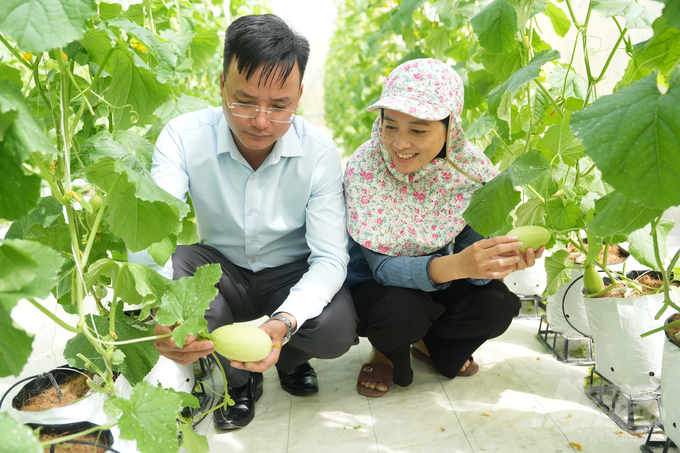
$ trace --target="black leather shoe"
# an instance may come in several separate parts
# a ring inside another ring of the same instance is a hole
[[[289,393],[295,396],[308,396],[318,392],[318,385],[317,376],[313,368],[307,362],[285,372],[279,370],[278,372],[282,388]]]
[[[235,388],[228,387],[228,391],[230,398],[236,403],[232,406],[227,406],[213,411],[213,420],[216,428],[222,430],[229,430],[242,428],[249,424],[254,418],[255,414],[255,402],[259,400],[263,393],[263,377],[262,373],[251,373],[247,383],[241,387]]]

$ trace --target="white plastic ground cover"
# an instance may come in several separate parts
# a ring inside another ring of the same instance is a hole
[[[665,338],[662,366],[663,372],[661,382],[661,417],[666,435],[671,438],[676,445],[680,445],[680,347]],[[657,333],[656,335],[666,335]]]
[[[559,287],[556,293],[547,297],[546,310],[546,316],[550,329],[555,332],[559,332],[565,335],[590,336],[591,332],[586,313],[583,294],[583,281],[582,277],[585,271],[581,268],[576,269],[572,269],[571,280],[565,285]],[[563,313],[566,313],[569,317],[568,322]],[[563,300],[564,302],[564,312],[563,311]]]
[[[584,298],[595,350],[596,371],[609,380],[620,389],[631,397],[641,396],[657,390],[660,382],[662,363],[664,335],[651,335],[641,339],[641,334],[661,326],[661,322],[653,318],[662,306],[663,293],[631,298]]]

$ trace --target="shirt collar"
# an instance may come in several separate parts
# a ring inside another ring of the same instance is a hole
[[[263,165],[272,165],[278,163],[282,157],[298,157],[304,155],[297,131],[298,122],[301,121],[296,117],[286,134],[277,140],[271,152],[265,161]],[[227,153],[231,154],[232,158],[245,164],[246,162],[236,146],[233,136],[229,128],[225,116],[221,115],[218,123],[217,132],[217,155]]]

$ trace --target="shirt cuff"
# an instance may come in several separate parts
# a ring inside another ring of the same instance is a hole
[[[273,313],[287,312],[294,317],[296,321],[296,325],[293,333],[295,333],[306,320],[316,317],[321,313],[327,304],[319,296],[299,291],[293,289],[287,299]]]
[[[469,278],[466,280],[472,284],[478,286],[482,286],[487,284],[493,279],[481,279]]]
[[[436,254],[428,257],[428,259],[425,266],[413,266],[412,271],[412,276],[414,280],[422,290],[430,292],[438,290],[442,290],[448,288],[452,282],[446,282],[438,284],[432,281],[429,275],[429,268],[432,261],[435,258],[441,257],[443,255]]]

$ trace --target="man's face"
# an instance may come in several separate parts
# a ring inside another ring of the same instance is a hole
[[[279,123],[270,121],[266,112],[259,111],[253,119],[235,116],[227,105],[233,103],[250,104],[258,106],[262,110],[273,108],[286,109],[296,111],[302,92],[299,69],[297,63],[282,86],[277,74],[273,74],[266,83],[258,84],[263,67],[258,68],[248,81],[237,69],[237,61],[233,60],[229,66],[228,74],[220,74],[220,84],[224,114],[237,146],[242,155],[267,153],[271,151],[276,141],[288,131],[291,123]]]

